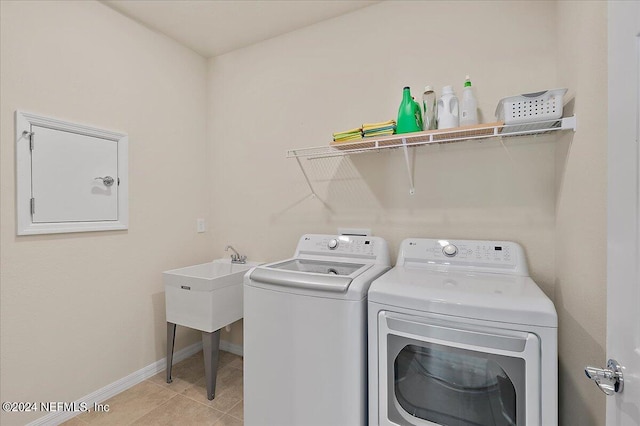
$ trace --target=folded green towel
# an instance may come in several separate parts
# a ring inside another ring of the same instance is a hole
[[[372,132],[376,132],[390,130],[395,130],[395,125],[388,125],[390,126],[375,127],[366,129],[362,132],[365,134]]]
[[[394,130],[383,130],[385,131],[375,132],[368,132],[364,134],[364,137],[385,136],[392,135],[394,134]]]

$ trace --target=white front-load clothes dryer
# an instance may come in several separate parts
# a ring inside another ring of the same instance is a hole
[[[408,239],[402,242],[396,266],[371,284],[368,299],[369,351],[369,425],[557,426],[557,315],[553,304],[530,277],[522,248],[514,242],[458,240]]]
[[[366,295],[371,282],[390,268],[389,250],[385,241],[378,237],[319,235],[308,234],[301,236],[293,258],[287,260],[259,266],[248,272],[244,279],[244,423],[248,426],[358,426],[367,424],[367,336]]]

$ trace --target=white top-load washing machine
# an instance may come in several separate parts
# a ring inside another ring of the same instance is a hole
[[[387,243],[381,238],[364,236],[304,235],[300,239],[293,258],[256,267],[247,273],[244,280],[244,421],[247,426],[365,425],[367,416],[366,401],[367,395],[366,296],[371,282],[391,267]]]
[[[402,242],[396,266],[372,284],[368,295],[369,357],[369,421],[371,425],[486,425],[557,426],[557,315],[553,304],[530,277],[522,248],[514,242],[457,240],[409,239]]]

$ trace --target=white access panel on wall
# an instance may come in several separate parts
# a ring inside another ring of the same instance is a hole
[[[118,185],[114,176],[118,177],[117,168],[117,142],[109,140],[36,126],[32,126],[34,145],[32,152],[32,196],[34,200],[33,223],[75,222],[80,221],[113,221],[118,219]],[[114,178],[113,183],[108,177]]]
[[[17,193],[17,235],[93,231],[127,229],[128,219],[127,163],[128,140],[125,134],[108,131],[17,111],[16,119]]]

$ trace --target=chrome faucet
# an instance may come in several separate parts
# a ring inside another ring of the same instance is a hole
[[[234,263],[238,263],[242,264],[246,263],[247,256],[241,255],[230,245],[225,246],[225,251],[228,251],[230,248],[234,253],[235,254],[231,254],[231,262]]]

